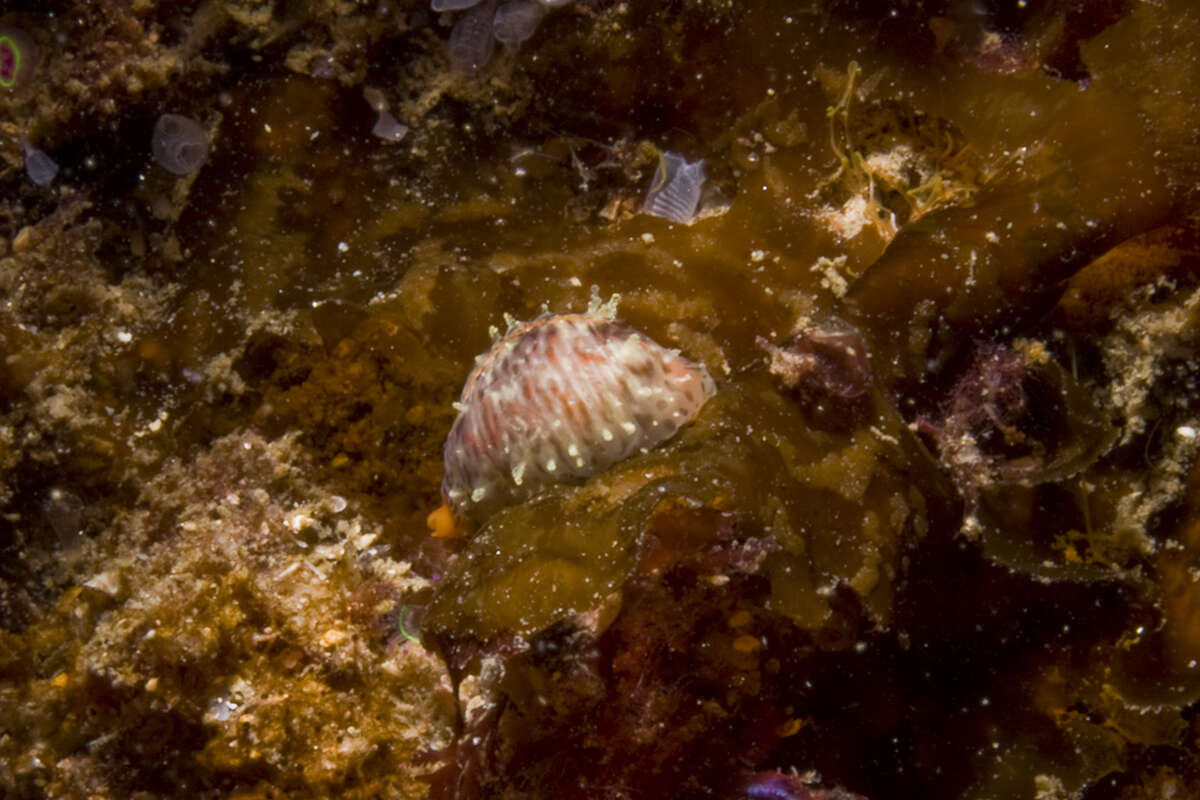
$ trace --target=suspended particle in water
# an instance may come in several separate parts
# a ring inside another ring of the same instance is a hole
[[[602,305],[596,299],[586,313],[545,315],[524,323],[514,324],[479,360],[468,378],[457,406],[459,412],[444,447],[445,473],[442,488],[445,505],[463,518],[481,520],[503,507],[529,499],[552,484],[582,480],[599,473],[628,456],[663,443],[695,416],[717,389],[706,368],[658,344],[615,317],[616,297]],[[450,522],[445,511],[430,521],[435,528]]]
[[[171,113],[160,115],[155,125],[152,138],[152,154],[155,161],[161,166],[176,175],[187,175],[198,169],[206,159],[208,151],[208,140],[206,131],[199,123],[188,117]]]
[[[643,205],[643,212],[678,223],[690,223],[695,216],[705,179],[703,159],[688,163],[682,155],[669,151],[659,152],[659,163]]]
[[[9,27],[0,27],[0,89],[14,93],[19,92],[30,85],[37,63],[38,51],[31,37],[20,29]]]

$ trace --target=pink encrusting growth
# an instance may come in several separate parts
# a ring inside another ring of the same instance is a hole
[[[552,484],[588,478],[638,451],[645,451],[667,440],[695,416],[717,388],[705,368],[658,344],[615,317],[616,296],[603,306],[596,300],[586,313],[544,315],[526,323],[511,323],[507,332],[479,360],[467,380],[457,407],[459,412],[444,447],[445,471],[442,487],[444,502],[460,516],[480,521],[501,507],[528,499]]]

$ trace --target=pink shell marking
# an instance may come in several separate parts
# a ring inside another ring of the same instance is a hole
[[[463,389],[456,418],[444,447],[445,474],[441,490],[446,504],[462,517],[481,520],[503,507],[529,499],[551,484],[586,479],[638,451],[645,451],[669,439],[698,413],[717,388],[705,368],[662,346],[615,318],[616,297],[602,306],[596,303],[585,313],[540,316],[532,321],[513,325],[476,364]]]

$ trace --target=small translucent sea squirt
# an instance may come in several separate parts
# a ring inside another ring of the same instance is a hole
[[[682,155],[669,151],[659,152],[659,163],[643,204],[642,212],[674,222],[685,224],[691,222],[695,216],[704,183],[706,179],[703,160],[688,162]]]
[[[494,38],[506,45],[515,46],[526,40],[532,36],[546,12],[546,7],[535,0],[513,0],[497,7],[493,21]]]
[[[448,46],[449,59],[454,68],[466,73],[473,73],[487,64],[490,60],[494,50],[493,18],[495,11],[495,3],[486,1],[471,8],[458,19],[451,31]]]
[[[0,89],[10,92],[18,92],[30,85],[36,67],[38,54],[37,49],[29,35],[20,29],[9,27],[0,27]]]
[[[397,143],[403,140],[409,131],[408,127],[396,119],[387,109],[380,111],[376,122],[372,129],[372,134],[378,138],[390,143]]]
[[[464,10],[470,8],[479,4],[480,0],[431,0],[430,6],[433,11],[438,12]]]
[[[152,154],[155,162],[172,173],[180,176],[189,174],[199,169],[207,157],[208,149],[208,140],[206,131],[198,122],[186,116],[170,113],[165,113],[159,117],[155,125],[152,138]]]
[[[544,315],[525,323],[510,322],[508,330],[477,362],[462,391],[457,416],[444,447],[445,474],[442,489],[445,506],[431,516],[429,525],[444,536],[453,514],[479,522],[502,507],[528,500],[552,484],[582,480],[597,474],[638,451],[646,451],[668,440],[700,410],[717,389],[706,368],[655,342],[615,317],[616,297],[605,304],[595,299],[586,313]]]
[[[43,151],[26,141],[23,144],[24,162],[27,176],[37,186],[46,187],[53,181],[58,172],[58,165]]]

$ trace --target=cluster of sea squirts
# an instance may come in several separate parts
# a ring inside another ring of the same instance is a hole
[[[150,149],[154,162],[169,172],[181,176],[193,173],[201,167],[207,158],[209,145],[208,133],[200,123],[190,117],[168,112],[157,117],[150,139]],[[11,26],[0,28],[0,89],[17,97],[28,91],[36,76],[40,53],[32,37],[23,30]],[[25,138],[22,143],[26,173],[31,182],[40,187],[48,187],[59,174],[59,166],[46,152]]]
[[[455,67],[468,73],[484,67],[491,59],[496,41],[511,47],[517,46],[532,36],[548,10],[565,5],[571,0],[509,0],[499,4],[494,0],[431,0],[431,9],[436,12],[465,11],[455,23],[450,35],[448,56]]]

